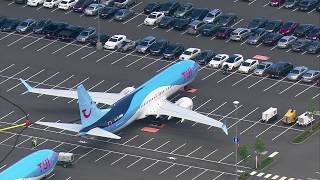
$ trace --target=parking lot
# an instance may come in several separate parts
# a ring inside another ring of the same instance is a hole
[[[291,139],[306,128],[295,125],[284,125],[281,121],[282,115],[291,107],[298,109],[299,114],[305,111],[310,100],[319,101],[320,95],[319,87],[314,84],[306,84],[300,81],[292,82],[285,79],[273,79],[231,72],[227,75],[223,75],[221,70],[202,67],[196,80],[191,85],[199,90],[195,93],[180,92],[169,99],[173,102],[184,96],[192,97],[195,110],[218,120],[227,122],[230,134],[226,136],[217,129],[175,119],[165,121],[166,126],[155,134],[141,132],[142,127],[149,126],[152,117],[138,121],[118,133],[122,138],[121,140],[109,140],[98,138],[80,138],[69,132],[33,125],[21,134],[15,151],[4,163],[1,170],[31,151],[31,137],[39,137],[40,144],[37,149],[50,148],[56,151],[71,152],[77,155],[76,165],[72,168],[59,168],[47,179],[92,179],[104,177],[114,179],[189,179],[193,180],[224,179],[232,179],[235,175],[235,161],[234,146],[232,139],[237,125],[242,144],[253,144],[255,137],[263,137],[267,145],[268,154],[279,152],[276,163],[263,171],[255,173],[253,157],[249,158],[249,162],[238,161],[238,170],[253,173],[253,179],[271,178],[319,179],[319,162],[309,160],[319,158],[319,136],[314,136],[304,144],[296,146],[290,143]],[[79,118],[76,100],[29,94],[23,94],[26,90],[20,83],[19,78],[26,79],[32,86],[48,88],[73,89],[82,83],[90,91],[119,92],[126,87],[139,85],[175,62],[158,57],[131,52],[123,53],[117,51],[97,50],[87,44],[80,44],[76,42],[65,43],[57,40],[49,40],[39,35],[29,34],[22,35],[0,32],[0,43],[1,62],[0,71],[0,88],[2,93],[26,109],[33,121],[70,122]],[[213,49],[218,52],[229,53],[241,53],[246,59],[255,55],[265,55],[271,57],[271,60],[285,59],[297,65],[304,65],[314,69],[319,69],[319,56],[291,52],[259,46],[253,47],[243,44],[190,36],[171,30],[163,30],[142,25],[145,16],[141,13],[146,2],[140,2],[133,7],[137,14],[133,18],[121,23],[110,21],[103,22],[102,29],[109,34],[127,34],[130,38],[139,39],[149,35],[184,43],[186,47],[198,47],[202,49]],[[263,15],[274,18],[276,12],[282,20],[290,20],[293,13],[298,22],[320,24],[314,19],[320,15],[316,12],[306,13],[265,6],[268,1],[254,1],[250,3],[239,1],[224,1],[218,0],[214,2],[199,2],[198,7],[205,6],[219,7],[225,11],[236,12],[241,16],[235,26],[244,26],[254,17]],[[90,18],[71,12],[64,12],[54,9],[24,7],[7,1],[1,1],[1,14],[22,18],[31,17],[38,19],[45,17],[85,26],[96,25],[94,18]],[[1,127],[23,122],[25,117],[18,110],[1,101],[0,122]],[[0,135],[1,154],[7,152],[13,145],[19,130],[9,131]],[[270,107],[278,107],[279,118],[271,123],[261,123],[261,113]],[[236,110],[232,103],[235,99],[241,102]],[[258,9],[248,14],[242,12],[254,8]],[[99,107],[106,107],[101,103]]]

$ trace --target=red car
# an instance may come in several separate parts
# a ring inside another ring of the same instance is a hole
[[[223,27],[221,28],[216,32],[215,37],[218,39],[226,39],[230,37],[231,32],[235,30],[235,28],[227,27]]]
[[[285,0],[270,0],[269,3],[270,7],[271,6],[279,7],[284,4]]]
[[[285,23],[281,26],[281,27],[279,31],[280,34],[287,36],[287,35],[291,35],[294,31],[299,25],[299,23],[294,22],[290,21]]]

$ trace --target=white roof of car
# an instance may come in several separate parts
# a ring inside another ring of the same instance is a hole
[[[114,35],[110,38],[114,38],[117,39],[123,37],[123,38],[127,36],[123,35]]]
[[[152,12],[151,15],[155,15],[164,14],[163,12]]]
[[[252,59],[248,59],[244,61],[250,63],[251,63],[255,61],[259,62],[257,61],[259,60]]]
[[[189,48],[184,51],[188,51],[193,52],[194,50],[198,50],[199,51],[201,49],[197,48]]]

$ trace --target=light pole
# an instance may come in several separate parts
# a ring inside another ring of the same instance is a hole
[[[97,50],[101,50],[102,48],[102,44],[100,40],[100,14],[99,16],[100,12],[100,8],[99,7],[97,14],[97,39],[96,48]],[[100,0],[98,0],[99,5],[100,4]]]
[[[238,179],[238,169],[237,165],[238,151],[238,142],[239,144],[238,130],[237,123],[235,126],[236,130],[235,131],[235,141],[234,139],[235,143],[235,168],[236,180]],[[236,118],[238,118],[238,114],[237,109],[238,109],[239,101],[233,101],[233,104],[235,108]]]

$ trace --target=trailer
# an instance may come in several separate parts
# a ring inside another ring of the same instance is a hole
[[[73,153],[69,153],[61,152],[59,153],[58,154],[58,160],[57,164],[62,166],[66,168],[72,166],[74,162],[74,155]]]
[[[306,126],[308,125],[315,120],[313,116],[310,112],[306,112],[302,114],[298,117],[297,124],[301,126]]]
[[[297,111],[295,109],[291,109],[291,107],[287,112],[282,119],[283,123],[287,124],[291,124],[296,122],[297,120]]]
[[[262,121],[265,122],[269,122],[277,118],[278,114],[277,116],[277,108],[270,107],[270,108],[263,112],[262,113]]]

